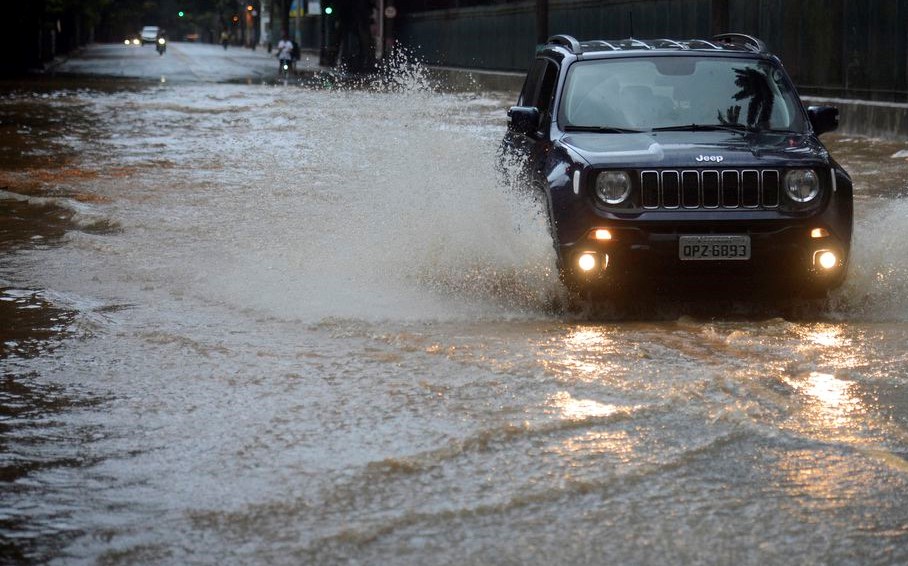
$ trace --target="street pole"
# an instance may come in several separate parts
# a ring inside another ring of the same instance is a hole
[[[377,44],[375,48],[375,55],[376,61],[381,61],[383,56],[384,40],[385,0],[377,0],[377,12],[376,17],[378,21],[378,37]]]
[[[261,45],[265,45],[270,42],[270,36],[268,32],[270,28],[270,0],[260,0],[259,17],[259,40]]]

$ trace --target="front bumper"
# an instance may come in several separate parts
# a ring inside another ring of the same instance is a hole
[[[770,222],[743,226],[739,223],[612,223],[607,227],[612,239],[597,240],[591,236],[558,248],[562,277],[568,286],[575,289],[619,290],[646,287],[659,291],[685,291],[690,289],[714,292],[729,291],[733,294],[749,294],[767,291],[792,291],[814,294],[838,287],[844,279],[850,248],[850,231],[846,241],[834,227],[802,219],[796,222]],[[747,235],[750,239],[750,258],[745,260],[681,260],[679,252],[679,238],[685,235]],[[596,267],[586,272],[579,267],[579,256],[592,253],[597,259]],[[820,267],[817,257],[824,251],[832,252],[838,260],[832,267]],[[822,229],[821,237],[811,233],[816,228]]]

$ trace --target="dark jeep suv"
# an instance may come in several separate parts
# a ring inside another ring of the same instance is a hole
[[[728,290],[743,297],[769,290],[816,297],[843,283],[852,236],[852,183],[849,176],[832,158],[817,136],[838,127],[838,110],[828,107],[805,108],[778,58],[768,52],[760,40],[741,34],[723,34],[708,40],[634,40],[579,42],[570,36],[553,36],[537,55],[516,105],[509,110],[509,127],[502,147],[507,155],[517,156],[545,204],[562,279],[569,288],[580,291],[636,290],[644,286],[657,291],[683,288]]]

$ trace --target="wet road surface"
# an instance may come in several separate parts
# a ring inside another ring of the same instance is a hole
[[[59,62],[53,69],[56,75],[85,75],[136,79],[163,82],[171,81],[184,82],[262,81],[274,79],[278,66],[275,52],[269,53],[262,49],[254,50],[233,46],[225,50],[219,45],[199,43],[169,42],[165,54],[159,55],[153,45],[127,46],[120,44],[95,44],[86,47],[75,56]],[[298,65],[302,68],[314,67],[315,63],[310,56],[304,54]]]
[[[250,72],[248,84],[224,84],[197,76],[158,82],[159,69],[149,66],[143,83],[60,78],[5,85],[0,103],[0,557],[13,563],[194,564],[302,563],[501,564],[703,563],[708,564],[896,564],[908,562],[908,215],[908,144],[834,135],[825,140],[856,180],[856,238],[849,280],[825,308],[798,317],[781,310],[734,303],[722,314],[673,309],[644,320],[609,320],[562,312],[551,244],[534,201],[496,182],[495,151],[511,96],[485,93],[440,94],[427,87],[418,70],[404,68],[371,89],[299,88]]]

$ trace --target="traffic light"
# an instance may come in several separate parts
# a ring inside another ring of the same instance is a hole
[[[331,15],[333,12],[334,11],[332,6],[331,4],[327,4],[324,8],[324,13],[327,15]]]
[[[184,18],[185,12],[181,10],[179,11],[178,12],[178,17],[182,18],[183,16]]]

